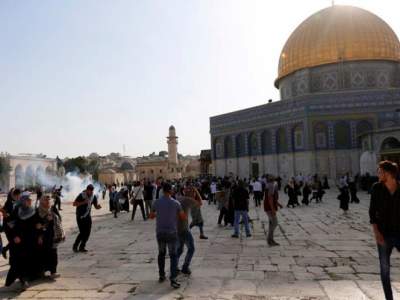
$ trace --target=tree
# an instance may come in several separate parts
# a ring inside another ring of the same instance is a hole
[[[86,173],[88,170],[88,161],[85,157],[81,156],[79,156],[75,158],[66,159],[64,162],[64,167],[67,173],[69,172],[73,172]]]
[[[0,186],[4,185],[7,181],[9,174],[10,170],[11,172],[11,167],[7,158],[2,156],[0,158]]]

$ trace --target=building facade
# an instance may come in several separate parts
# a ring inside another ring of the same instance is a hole
[[[316,13],[304,21],[290,36],[283,49],[279,60],[278,77],[274,84],[280,91],[281,100],[251,108],[210,118],[210,127],[214,173],[218,176],[230,175],[243,177],[258,176],[262,174],[278,174],[284,178],[288,178],[298,173],[327,175],[332,180],[347,172],[355,174],[365,172],[360,163],[368,157],[369,171],[373,163],[384,157],[382,149],[385,139],[399,136],[400,115],[397,110],[400,106],[400,44],[396,35],[386,23],[374,14],[359,8],[347,6],[332,6]]]

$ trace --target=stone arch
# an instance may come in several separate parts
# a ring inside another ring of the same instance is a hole
[[[334,130],[335,134],[334,133],[335,139],[335,147],[338,149],[347,149],[351,148],[351,129],[349,123],[344,121],[340,121],[335,124]]]
[[[254,156],[259,155],[260,150],[259,152],[260,144],[259,146],[258,134],[255,132],[251,132],[249,136],[248,151],[249,155]]]
[[[288,152],[289,148],[288,145],[288,141],[286,132],[285,128],[282,127],[278,129],[276,133],[276,145],[277,153],[281,153]]]
[[[293,149],[295,150],[299,150],[304,149],[304,129],[303,124],[296,124],[292,129],[292,141]]]
[[[120,169],[125,170],[134,170],[134,169],[133,165],[129,162],[127,161],[125,161],[121,164]]]
[[[316,123],[313,128],[314,138],[314,145],[316,149],[326,149],[328,146],[328,125],[322,122],[318,122],[320,123]]]
[[[35,171],[33,166],[31,165],[30,165],[26,168],[25,173],[25,188],[29,188],[34,187],[36,183],[35,180]]]
[[[235,157],[235,151],[233,143],[232,138],[231,136],[226,136],[224,140],[225,153],[225,157],[227,158],[231,158]]]
[[[23,168],[19,163],[15,168],[14,172],[15,176],[15,187],[18,188],[24,188],[25,184],[25,179],[24,181],[25,176]]]
[[[236,135],[236,153],[238,157],[243,156],[244,156],[246,152],[245,139],[245,135],[243,133]]]
[[[40,185],[46,184],[45,183],[45,171],[43,167],[42,166],[38,166],[36,169],[35,176],[35,182]]]
[[[270,130],[264,130],[261,135],[261,147],[262,153],[263,155],[267,154],[272,153],[272,136]]]
[[[361,141],[362,143],[361,135],[365,133],[373,130],[373,126],[372,125],[369,121],[364,120],[357,122],[356,129],[357,145],[360,149],[361,147]]]

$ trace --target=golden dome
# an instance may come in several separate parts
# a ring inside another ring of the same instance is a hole
[[[275,83],[278,87],[278,81],[283,77],[295,71],[305,68],[345,61],[370,60],[383,60],[400,61],[400,44],[396,35],[387,23],[375,15],[363,9],[350,6],[334,6],[324,9],[312,15],[297,27],[295,31],[290,36],[282,50],[279,62],[278,78]]]

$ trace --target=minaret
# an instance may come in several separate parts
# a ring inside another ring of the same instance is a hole
[[[168,160],[170,164],[178,164],[178,153],[177,151],[178,137],[176,136],[176,132],[175,127],[171,125],[169,128],[169,136],[167,137],[168,149]]]

